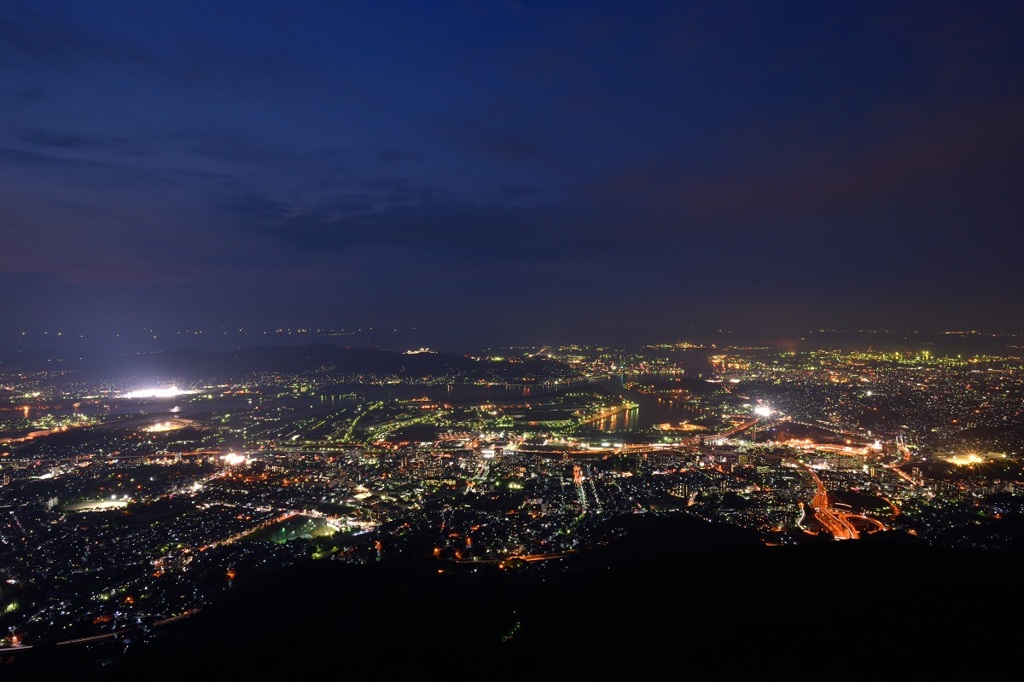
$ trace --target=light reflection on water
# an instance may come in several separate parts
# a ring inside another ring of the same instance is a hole
[[[426,398],[433,401],[454,402],[473,402],[548,395],[563,390],[591,385],[620,396],[638,406],[591,423],[591,428],[605,432],[645,431],[659,424],[680,422],[694,419],[697,415],[680,404],[625,388],[628,381],[664,380],[673,375],[663,374],[645,374],[630,376],[619,375],[597,381],[555,385],[551,384],[530,386],[420,385],[397,384],[387,385],[344,384],[326,387],[312,395],[286,397],[273,400],[294,403],[294,417],[355,405],[366,401]],[[174,399],[85,401],[33,408],[33,416],[44,414],[66,417],[78,414],[101,419],[119,415],[130,416],[151,415],[184,418],[200,418],[213,413],[244,412],[263,400],[257,393],[246,397],[222,396],[214,399],[178,398]]]
[[[606,418],[592,422],[589,427],[603,432],[645,431],[659,424],[677,424],[697,418],[699,414],[682,404],[627,388],[629,382],[661,381],[682,376],[681,374],[651,373],[631,376],[619,375],[597,381],[560,385],[525,387],[483,386],[412,386],[399,384],[386,386],[348,385],[333,387],[334,395],[323,396],[321,400],[328,401],[334,406],[353,404],[367,400],[406,400],[424,397],[433,401],[469,401],[533,396],[540,397],[565,389],[595,386],[632,402],[636,407],[625,409]]]

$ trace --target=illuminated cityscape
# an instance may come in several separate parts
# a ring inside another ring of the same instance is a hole
[[[362,565],[428,557],[440,571],[480,570],[533,576],[566,571],[570,561],[608,545],[622,519],[683,518],[734,529],[765,548],[888,537],[923,546],[964,549],[1018,559],[1021,547],[1009,520],[1019,517],[1024,496],[1024,366],[1018,337],[1009,337],[1002,353],[969,351],[969,344],[886,351],[679,343],[625,348],[579,345],[505,349],[459,358],[419,349],[445,373],[404,377],[369,365],[356,375],[321,362],[331,347],[282,347],[272,359],[308,357],[309,367],[279,372],[265,366],[214,380],[178,375],[178,385],[139,386],[137,377],[112,375],[90,385],[85,359],[8,359],[2,367],[3,413],[0,458],[3,652],[8,657],[42,651],[128,653],[224,598],[240,583],[312,560]]]
[[[575,680],[1006,677],[1017,663],[1024,555],[1024,201],[1024,3],[948,0],[599,2],[572,0],[331,2],[4,0],[0,23],[0,682],[167,682],[194,679]]]

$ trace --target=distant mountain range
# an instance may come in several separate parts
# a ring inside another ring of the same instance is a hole
[[[478,358],[429,352],[405,353],[367,348],[345,348],[328,344],[313,344],[304,346],[255,347],[229,351],[180,350],[135,354],[95,353],[66,357],[58,364],[45,359],[13,356],[6,359],[6,367],[32,369],[40,366],[67,370],[69,380],[93,381],[129,377],[161,382],[233,381],[268,373],[279,373],[292,375],[319,372],[338,378],[365,377],[393,377],[405,380],[448,377],[468,381],[520,382],[526,377],[541,380],[558,376],[565,366],[558,361],[543,357],[518,357],[513,361],[490,361]]]

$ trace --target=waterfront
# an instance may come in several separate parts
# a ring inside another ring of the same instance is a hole
[[[682,516],[748,532],[766,545],[799,544],[821,538],[888,534],[933,544],[1013,552],[1005,524],[1018,508],[1022,453],[1018,430],[997,427],[1020,422],[1024,372],[1015,358],[985,359],[866,352],[772,353],[760,350],[719,355],[716,373],[682,371],[676,363],[593,353],[593,379],[540,385],[460,385],[439,381],[339,381],[327,372],[275,373],[162,399],[108,399],[110,417],[67,429],[45,409],[89,405],[91,393],[51,396],[39,382],[16,384],[7,411],[20,428],[42,428],[33,422],[51,417],[47,434],[5,443],[0,475],[8,513],[0,527],[0,552],[11,568],[0,597],[4,623],[21,642],[77,642],[112,636],[130,618],[141,630],[204,608],[241,580],[314,558],[361,564],[401,556],[496,565],[522,556],[568,556],[603,546],[611,525],[639,514]],[[839,519],[862,518],[855,533],[842,534]],[[922,388],[943,399],[921,403]],[[644,371],[659,363],[672,369]]]

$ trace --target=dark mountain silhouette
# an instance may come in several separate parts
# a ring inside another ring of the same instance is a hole
[[[775,547],[753,546],[745,536],[684,517],[629,521],[616,529],[629,531],[598,548],[571,557],[501,570],[494,564],[454,563],[418,555],[359,565],[327,560],[305,562],[242,582],[197,615],[168,626],[154,640],[102,669],[62,651],[10,671],[31,673],[35,680],[71,675],[77,680],[177,680],[221,674],[231,679],[270,680],[326,676],[432,679],[471,677],[505,680],[532,678],[608,679],[610,675],[644,679],[667,675],[705,679],[739,679],[747,675],[791,677],[816,674],[841,679],[912,674],[981,675],[1000,673],[1015,658],[1024,588],[1019,585],[1020,561],[982,553],[923,546],[906,537],[880,541],[826,541]]]
[[[266,373],[297,374],[319,372],[342,379],[363,376],[393,377],[411,379],[453,377],[469,381],[486,380],[501,382],[519,381],[526,377],[544,378],[555,375],[564,366],[558,361],[540,357],[517,358],[515,363],[490,362],[471,357],[437,353],[404,353],[361,347],[345,348],[328,344],[311,344],[304,346],[256,347],[220,352],[196,350],[183,350],[130,354],[94,354],[66,360],[70,379],[93,381],[125,377],[135,377],[164,382],[235,381]]]

